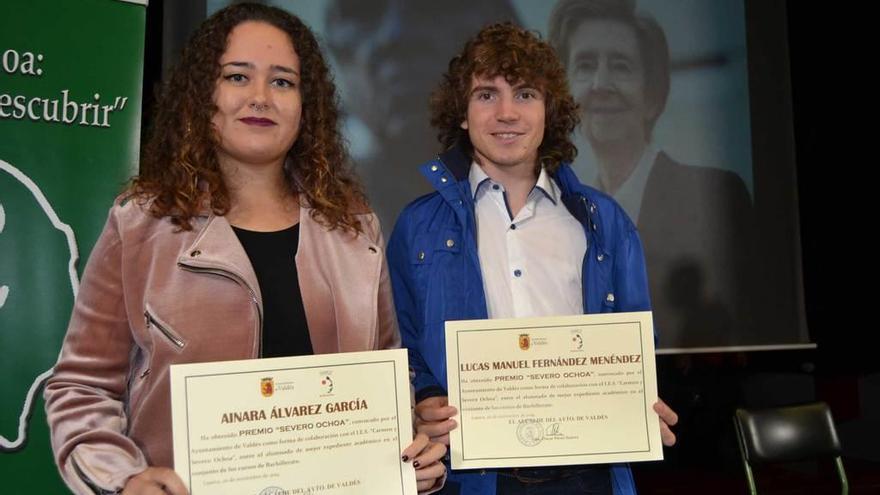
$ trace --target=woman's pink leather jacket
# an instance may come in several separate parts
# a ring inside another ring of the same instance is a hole
[[[261,294],[250,261],[225,218],[207,213],[193,220],[192,231],[179,231],[167,218],[155,219],[135,200],[121,200],[111,209],[107,223],[87,263],[60,358],[45,390],[46,407],[57,464],[66,483],[77,493],[116,492],[134,475],[151,466],[173,466],[170,409],[169,370],[170,364],[254,358],[261,356]],[[340,229],[328,230],[311,217],[311,209],[301,208],[299,245],[295,260],[312,344],[315,354],[399,347],[399,338],[379,222],[372,213],[360,217],[366,233],[356,236]]]

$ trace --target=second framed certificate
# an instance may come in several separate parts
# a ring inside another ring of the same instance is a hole
[[[446,338],[449,396],[449,403],[459,408],[458,427],[450,433],[452,468],[517,467],[662,460],[659,420],[652,407],[657,398],[652,321],[650,312],[542,318],[453,321],[446,323]]]

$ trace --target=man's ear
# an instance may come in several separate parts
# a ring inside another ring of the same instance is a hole
[[[468,124],[466,119],[461,122],[460,127],[461,129],[466,130],[468,129]]]

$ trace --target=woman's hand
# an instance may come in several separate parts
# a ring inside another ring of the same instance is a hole
[[[436,396],[424,399],[417,404],[415,408],[415,425],[418,433],[424,433],[434,442],[449,446],[449,432],[457,427],[457,422],[451,418],[457,414],[457,408],[448,405],[448,396]]]
[[[122,495],[188,495],[188,491],[176,472],[171,469],[162,467],[149,467],[144,471],[130,478],[123,489]]]
[[[442,487],[446,471],[445,465],[441,461],[446,452],[445,445],[430,441],[427,435],[420,433],[415,436],[413,442],[402,452],[402,461],[411,463],[415,469],[418,491],[422,493]]]
[[[671,427],[676,425],[678,421],[678,416],[665,402],[658,398],[658,400],[653,406],[654,411],[658,414],[660,421],[661,438],[663,445],[668,447],[673,446],[676,442],[676,437]]]

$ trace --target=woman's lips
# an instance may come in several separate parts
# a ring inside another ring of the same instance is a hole
[[[276,125],[276,123],[271,119],[252,117],[241,118],[240,121],[248,125],[263,126],[263,127]]]

